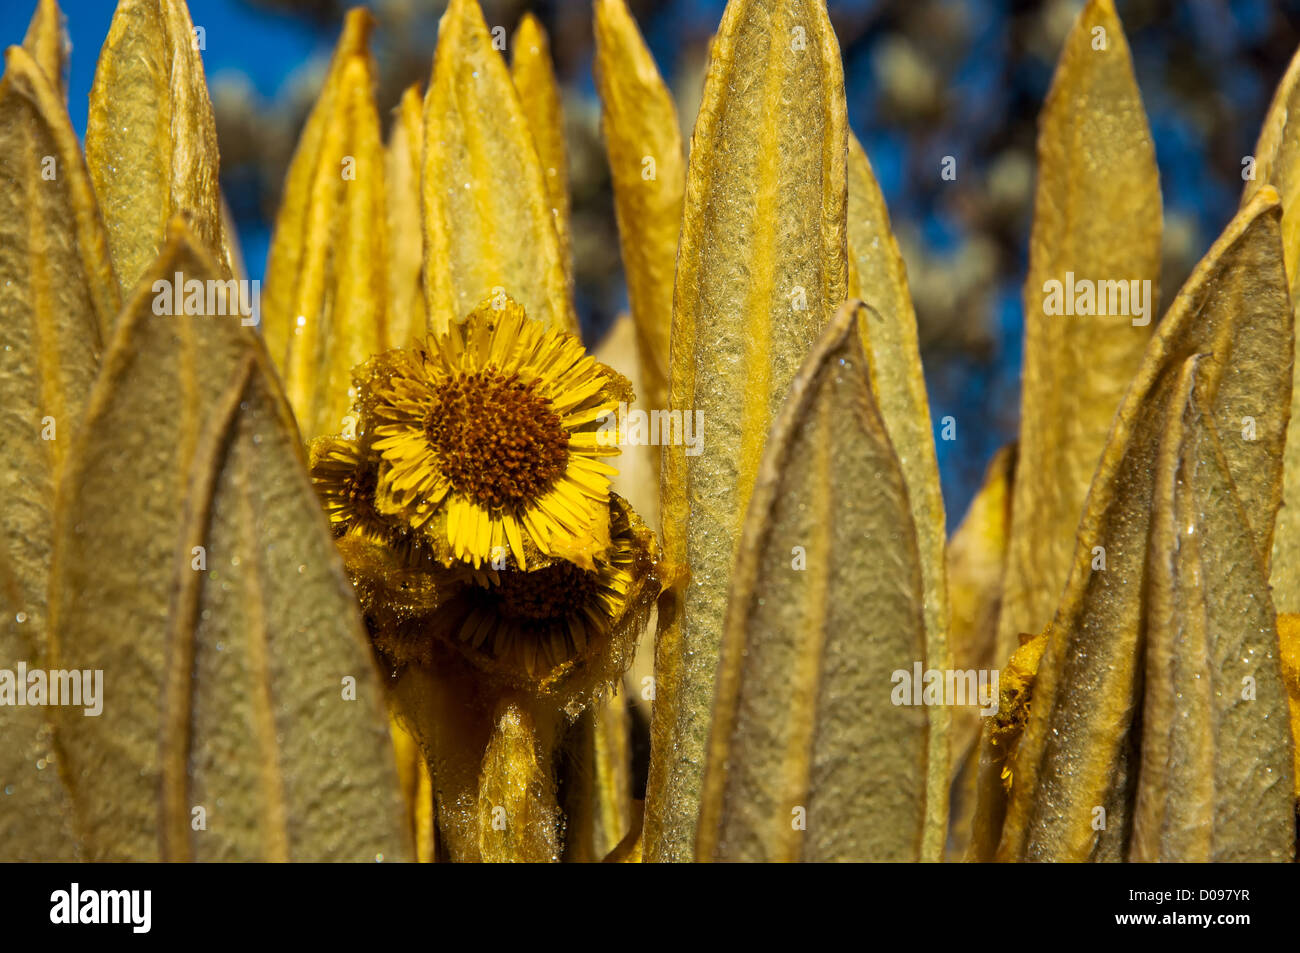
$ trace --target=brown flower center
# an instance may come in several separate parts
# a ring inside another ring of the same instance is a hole
[[[516,374],[504,374],[493,367],[473,373],[448,377],[435,384],[433,404],[424,424],[427,436],[454,488],[490,508],[514,507],[535,501],[563,473],[567,464],[569,438],[549,399],[535,393],[536,381],[521,382]]]
[[[491,591],[497,602],[497,610],[505,617],[518,622],[556,621],[578,614],[597,592],[596,575],[566,562],[560,562],[544,568],[527,572],[502,572],[500,585]]]
[[[354,511],[363,514],[370,515],[374,513],[373,504],[378,485],[378,466],[370,462],[362,462],[342,482],[342,494]]]

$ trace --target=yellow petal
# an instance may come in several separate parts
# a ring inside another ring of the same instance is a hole
[[[656,649],[657,683],[644,839],[647,861],[693,857],[702,761],[731,564],[770,425],[806,352],[845,297],[847,278],[845,219],[847,126],[840,52],[821,0],[731,0],[717,35],[692,148],[676,280],[672,336],[671,408],[704,415],[711,434],[708,453],[687,457],[684,445],[665,448],[661,501],[666,560],[691,568],[691,585],[669,597],[679,603],[659,632]]]
[[[1110,0],[1091,0],[1079,15],[1067,39],[1040,122],[1038,176],[1029,270],[1024,291],[1026,325],[1019,462],[1014,492],[1004,599],[999,622],[998,658],[1008,657],[1020,632],[1040,632],[1051,617],[1069,572],[1079,516],[1116,409],[1139,365],[1155,321],[1161,244],[1161,200],[1153,145],[1122,28]],[[1051,297],[1044,284],[1059,281],[1065,297],[1071,278],[1091,282],[1110,307],[1106,282],[1150,281],[1146,318],[1125,314],[1098,316],[1048,312]]]
[[[699,823],[697,859],[737,861],[908,861],[940,859],[947,820],[947,748],[936,743],[926,706],[896,703],[895,672],[947,668],[947,660],[929,655],[921,558],[901,465],[873,399],[854,304],[846,304],[818,342],[792,386],[788,401],[773,428],[749,512],[731,584]],[[929,759],[941,763],[937,779]]]
[[[493,43],[476,0],[452,0],[441,21],[430,89],[425,104],[424,166],[422,183],[425,238],[425,279],[430,333],[445,334],[451,321],[460,320],[499,288],[523,305],[529,316],[576,334],[577,324],[570,300],[559,241],[537,149],[507,66]]]
[[[192,22],[184,0],[120,0],[98,61],[90,98],[85,141],[86,159],[107,226],[114,264],[123,289],[129,291],[151,265],[166,240],[168,223],[178,214],[188,214],[194,235],[214,257],[224,249],[215,122]]]
[[[522,541],[522,537],[518,522],[511,514],[505,514],[502,518],[505,534],[513,557],[520,570],[527,570],[526,556]]]

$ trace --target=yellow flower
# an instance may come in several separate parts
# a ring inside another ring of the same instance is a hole
[[[323,437],[313,441],[310,447],[310,466],[311,480],[336,536],[359,535],[386,541],[392,536],[391,524],[375,510],[374,499],[380,464],[378,456],[357,442],[336,437]]]
[[[625,378],[587,355],[576,337],[528,318],[519,305],[504,296],[479,305],[462,324],[452,323],[447,333],[429,339],[424,349],[390,351],[370,361],[358,379],[363,429],[374,437],[374,448],[381,456],[375,505],[380,513],[400,516],[431,539],[444,560],[502,564],[508,551],[518,569],[526,569],[538,555],[569,560],[590,571],[609,545],[609,477],[617,472],[599,459],[619,452],[616,437],[604,423],[620,402],[632,398]]]
[[[387,628],[375,642],[394,662],[431,662],[450,649],[501,686],[551,698],[575,708],[616,681],[632,660],[637,636],[659,591],[658,547],[654,537],[623,499],[613,495],[608,506],[612,545],[589,571],[561,559],[527,571],[507,570],[494,574],[460,572],[454,583],[449,575],[438,582],[442,596],[432,611]]]

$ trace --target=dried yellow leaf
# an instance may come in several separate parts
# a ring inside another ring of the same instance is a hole
[[[632,825],[630,722],[627,697],[618,693],[592,705],[581,714],[571,730],[567,747],[569,751],[568,794],[565,803],[565,859],[580,862],[601,861],[623,841]]]
[[[525,118],[532,134],[543,173],[545,188],[558,239],[561,258],[567,281],[571,286],[573,271],[567,157],[564,136],[564,118],[560,89],[551,56],[548,37],[540,22],[530,13],[524,14],[513,38],[512,76]]]
[[[1010,520],[1010,493],[1016,465],[1016,446],[1010,445],[999,450],[987,468],[983,482],[947,548],[946,561],[949,597],[951,605],[951,651],[954,667],[961,670],[995,668],[999,661],[995,654],[994,639]],[[972,710],[954,713],[954,771],[978,735],[978,714]]]
[[[273,387],[256,334],[235,315],[154,313],[154,281],[216,281],[221,267],[180,224],[122,312],[67,465],[57,513],[51,591],[52,666],[103,671],[104,714],[91,718],[74,709],[57,710],[57,737],[87,859],[146,860],[187,857],[243,859],[404,857],[408,852],[377,674],[364,643],[359,615],[310,482],[288,408]],[[206,830],[193,830],[196,807],[205,808]],[[355,679],[355,703],[347,700],[347,677]]]
[[[118,287],[109,258],[107,237],[78,143],[58,91],[32,56],[21,47],[11,47],[0,87],[0,293],[0,401],[7,438],[0,468],[0,546],[7,611],[0,629],[0,656],[7,668],[23,660],[34,670],[46,665],[48,650],[47,581],[52,558],[55,496],[67,450],[81,430],[83,411],[99,366],[105,334],[119,306]],[[0,856],[7,860],[73,860],[67,805],[51,746],[46,709],[39,707],[0,705],[0,776],[11,790],[0,813]]]
[[[926,630],[926,656],[935,668],[950,668],[948,589],[945,564],[946,524],[926,389],[920,357],[915,315],[907,283],[906,268],[891,229],[887,208],[864,151],[850,132],[848,162],[848,248],[853,267],[850,293],[872,306],[860,326],[870,370],[872,392],[904,474],[922,565]],[[942,705],[929,708],[931,756],[926,764],[933,775],[927,781],[930,801],[945,800],[949,781],[950,711]],[[942,850],[943,827],[928,829],[931,840],[922,853],[933,858]]]
[[[1136,862],[1291,861],[1295,852],[1293,749],[1275,620],[1262,560],[1233,487],[1219,436],[1195,386],[1198,357],[1183,362],[1158,454],[1151,536],[1140,759],[1129,858]]]
[[[1029,267],[1024,294],[1026,331],[1019,455],[1004,594],[998,629],[998,656],[1004,658],[1014,649],[1019,632],[1041,632],[1059,601],[1071,563],[1079,516],[1117,407],[1138,368],[1152,329],[1158,291],[1161,233],[1161,202],[1154,148],[1123,31],[1111,0],[1091,0],[1080,13],[1068,37],[1040,121],[1037,186]],[[1136,296],[1146,301],[1146,313],[1139,315]],[[1088,315],[1086,300],[1094,299]]]
[[[661,601],[656,656],[657,677],[645,838],[646,860],[686,860],[692,858],[706,735],[713,703],[714,677],[735,550],[770,426],[805,355],[847,294],[847,266],[845,229],[847,126],[840,52],[822,0],[730,0],[716,38],[691,152],[678,261],[672,332],[671,409],[707,422],[709,443],[706,451],[688,457],[681,442],[665,449],[661,501],[666,561],[689,568],[691,579]]]
[[[263,310],[266,344],[281,374],[289,400],[306,439],[345,431],[354,398],[349,392],[354,368],[382,349],[388,340],[385,328],[387,216],[384,198],[384,152],[374,98],[375,66],[365,46],[372,21],[363,9],[349,14],[324,86],[292,160],[267,266],[267,294]]]
[[[595,75],[602,106],[602,127],[610,166],[622,256],[631,312],[636,323],[644,388],[637,391],[648,408],[668,407],[669,357],[674,279],[685,185],[685,158],[673,97],[661,77],[624,0],[597,0],[595,7]]]
[[[387,239],[388,252],[386,326],[388,347],[410,347],[426,335],[426,322],[423,277],[423,241],[420,217],[420,155],[423,133],[422,99],[417,85],[406,89],[396,110],[386,154],[385,190],[388,228]]]
[[[697,848],[699,860],[788,861],[938,861],[947,820],[947,753],[925,707],[896,701],[898,672],[948,668],[947,660],[929,655],[922,562],[902,468],[873,397],[856,302],[844,305],[800,370],[770,436],[751,504],[732,581],[702,798]],[[936,787],[930,780],[929,760],[939,758],[943,769]]]
[[[388,731],[384,690],[351,589],[303,464],[300,439],[264,362],[250,356],[205,427],[186,494],[184,530],[174,571],[174,597],[167,639],[159,730],[162,783],[162,860],[376,861],[413,859]],[[196,571],[192,555],[201,549],[212,557],[205,571]],[[194,830],[193,806],[206,807],[206,827]],[[116,710],[104,728],[121,729]],[[126,718],[144,713],[123,708]]]
[[[1016,459],[1014,444],[1000,449],[988,466],[982,484],[947,547],[946,564],[951,613],[950,644],[954,669],[961,671],[990,671],[999,665],[995,653],[995,637],[1010,520],[1010,494]],[[954,859],[964,858],[969,846],[973,824],[980,756],[978,743],[982,725],[979,709],[964,706],[953,711],[952,752],[948,855]]]
[[[1287,692],[1294,750],[1293,771],[1297,804],[1300,810],[1300,615],[1292,613],[1278,613],[1277,626],[1280,644],[1281,669]]]
[[[483,300],[500,292],[521,303],[529,316],[571,333],[578,333],[550,200],[533,136],[506,64],[493,44],[477,0],[452,0],[441,21],[431,84],[425,103],[423,193],[425,276],[429,331],[443,334],[451,321],[460,321]]]
[[[119,0],[100,56],[91,90],[86,133],[86,160],[108,229],[114,264],[122,286],[128,293],[154,261],[166,240],[169,221],[183,213],[189,215],[194,235],[212,255],[219,255],[224,246],[218,176],[219,161],[214,117],[192,22],[184,0]]]
[[[1281,231],[1285,264],[1290,281],[1293,308],[1300,304],[1300,281],[1295,280],[1300,263],[1300,54],[1292,61],[1274,96],[1264,122],[1254,156],[1253,178],[1247,180],[1242,201],[1244,206],[1266,185],[1274,185],[1281,197],[1283,212]],[[1280,613],[1300,613],[1300,380],[1293,381],[1291,416],[1285,447],[1283,505],[1278,514],[1269,570],[1273,598]],[[1292,373],[1300,374],[1300,363]]]
[[[22,45],[36,62],[62,101],[67,103],[67,78],[68,62],[71,45],[67,35],[64,17],[55,0],[39,0]]]
[[[1086,504],[1069,579],[1036,680],[1032,713],[1012,766],[1014,780],[998,855],[1000,859],[1069,860],[1122,859],[1131,827],[1132,788],[1137,774],[1130,728],[1140,683],[1149,538],[1156,496],[1155,477],[1161,435],[1175,406],[1178,371],[1189,357],[1205,355],[1196,372],[1207,412],[1222,437],[1226,464],[1258,552],[1267,552],[1281,489],[1281,451],[1289,416],[1293,322],[1280,245],[1280,208],[1275,190],[1266,187],[1235,217],[1187,281],[1154,337],[1120,409]],[[1095,827],[1099,809],[1105,809],[1105,830]],[[1231,525],[1207,532],[1232,532]]]
[[[963,804],[958,828],[954,832],[954,840],[961,836],[965,841],[961,854],[967,861],[986,862],[994,858],[1006,811],[1008,793],[1015,782],[1009,762],[1013,759],[1031,710],[1034,681],[1047,641],[1049,629],[1035,636],[1021,634],[1020,645],[1000,669],[998,710],[981,724],[979,742],[971,752],[963,769],[965,785],[961,794],[974,803]]]
[[[484,755],[478,797],[479,837],[482,860],[486,862],[551,862],[560,860],[560,817],[551,765],[551,746],[542,736],[549,735],[548,726],[541,725],[525,705],[503,700],[494,715],[494,727]]]

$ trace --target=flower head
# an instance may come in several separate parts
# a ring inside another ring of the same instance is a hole
[[[561,705],[576,709],[616,680],[631,662],[638,634],[649,609],[660,592],[659,550],[653,535],[620,496],[612,496],[608,506],[611,525],[611,546],[589,571],[564,560],[553,560],[527,571],[512,569],[490,574],[461,572],[454,580],[448,575],[438,581],[439,600],[427,612],[414,614],[395,625],[385,626],[375,645],[395,662],[429,662],[448,654],[460,657],[500,686],[560,700]]]
[[[620,374],[588,357],[577,338],[528,318],[519,304],[503,297],[484,302],[463,321],[418,349],[388,351],[366,364],[358,380],[362,424],[381,459],[377,477],[376,509],[382,514],[398,516],[428,537],[443,560],[503,565],[507,554],[520,570],[541,558],[563,558],[593,572],[596,558],[609,549],[609,477],[617,471],[600,460],[619,451],[602,422],[621,402],[631,399],[630,386]]]

